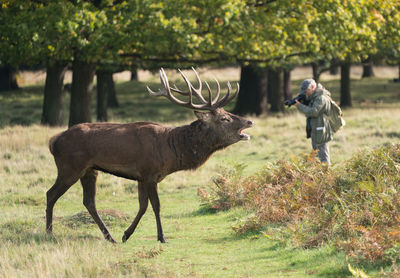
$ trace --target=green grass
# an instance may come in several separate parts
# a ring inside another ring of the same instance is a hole
[[[294,248],[257,233],[238,236],[232,229],[245,214],[240,208],[216,213],[204,210],[196,190],[207,186],[222,167],[242,163],[246,166],[244,175],[255,173],[267,163],[310,152],[311,144],[305,137],[305,118],[294,109],[290,109],[288,113],[254,118],[255,126],[247,131],[253,138],[248,142],[240,142],[216,154],[198,170],[172,174],[160,184],[161,213],[164,230],[168,244],[159,244],[156,240],[156,222],[150,207],[132,237],[124,244],[120,243],[113,245],[105,241],[96,225],[91,222],[82,203],[82,188],[77,182],[57,203],[54,210],[54,236],[45,235],[45,194],[55,180],[56,168],[48,147],[48,138],[67,127],[53,128],[40,126],[42,95],[43,86],[35,86],[0,94],[0,214],[0,277],[193,277],[338,277],[349,276],[346,256],[329,245],[314,249]],[[331,145],[333,167],[360,149],[371,148],[389,142],[400,143],[400,85],[379,79],[352,81],[353,97],[355,108],[343,111],[348,125],[338,133]],[[119,122],[150,120],[174,126],[188,123],[195,118],[192,112],[172,104],[164,98],[154,98],[147,95],[144,84],[139,82],[127,82],[117,84],[117,91],[121,107],[109,111],[110,121]],[[105,219],[114,238],[120,241],[124,231],[138,211],[137,188],[135,182],[101,173],[98,180],[97,206]],[[380,276],[380,266],[357,265],[350,261],[352,265],[362,268],[372,276]],[[332,91],[334,98],[338,99],[339,81],[322,82]],[[149,82],[152,89],[158,88],[157,75]],[[67,115],[68,99],[66,95],[65,115]],[[293,81],[293,88],[298,85],[299,81]]]

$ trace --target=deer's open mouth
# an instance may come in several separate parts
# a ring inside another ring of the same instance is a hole
[[[249,135],[242,132],[244,129],[245,128],[241,129],[240,129],[238,133],[239,133],[240,140],[250,140],[250,136]]]
[[[249,128],[253,126],[253,121],[247,121],[247,126],[243,128],[241,128],[238,132],[240,139],[241,140],[250,140],[250,136],[247,134],[243,133],[243,130],[247,128]]]

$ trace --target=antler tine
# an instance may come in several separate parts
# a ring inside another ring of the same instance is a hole
[[[168,79],[165,72],[163,68],[161,68],[160,73],[160,79],[165,91],[170,94],[170,89],[168,88],[170,88]]]
[[[159,89],[158,92],[155,92],[151,90],[149,86],[146,86],[147,89],[150,95],[157,96],[167,96],[166,93],[167,88],[163,79],[163,72],[165,73],[162,67],[159,72],[160,72],[160,80],[162,85],[162,89]],[[168,84],[168,81],[167,82]]]
[[[188,96],[190,93],[190,89],[189,92],[185,92],[177,88],[176,84],[174,84],[174,87],[169,88],[173,91],[178,93],[182,95]],[[185,77],[179,68],[178,70],[189,87],[189,90],[191,85],[190,82],[187,80],[186,75]],[[190,87],[189,85],[190,83]]]
[[[194,91],[197,97],[198,96],[201,100],[203,102],[207,102],[204,98],[201,93],[202,89],[202,83],[200,78],[197,72],[194,67],[191,67],[195,74],[198,84],[199,82],[199,87],[200,88],[196,89],[192,86],[192,88]]]
[[[171,90],[185,96],[186,96],[190,94],[187,92],[182,91],[179,89],[178,88],[176,85],[177,84],[172,85],[175,87],[171,87]]]
[[[211,107],[213,107],[213,103],[212,98],[211,89],[207,81],[204,81],[208,90],[208,105]]]
[[[162,89],[159,89],[159,92],[155,92],[150,89],[148,85],[147,88],[147,89],[150,94],[150,95],[157,96],[164,96],[171,100],[171,101],[176,103],[180,105],[186,106],[188,103],[185,102],[178,99],[172,95],[170,89],[168,79],[165,72],[163,68],[161,68],[160,71],[160,80],[162,85]]]
[[[228,101],[229,102],[235,98],[238,94],[240,89],[239,83],[236,82],[236,91],[235,92]]]
[[[229,82],[227,83],[228,87],[228,90],[224,97],[215,104],[216,107],[222,107],[227,104],[226,100],[229,98],[231,87]]]
[[[215,97],[212,102],[213,107],[217,102],[220,95],[220,85],[217,79],[214,77],[215,82],[216,80],[217,88],[217,92]]]
[[[174,96],[172,95],[169,84],[167,76],[163,68],[161,68],[160,78],[160,80],[162,75],[162,81],[161,81],[166,91],[166,96],[172,101],[176,103],[184,106],[188,106],[188,104],[190,108],[190,104],[192,104],[192,96],[189,92],[189,101],[187,102],[180,100]]]
[[[179,68],[178,70],[184,79],[187,84],[189,88],[189,90],[194,90],[195,92],[195,94],[203,103],[206,102],[202,96],[201,93],[202,88],[202,84],[199,76],[193,67],[192,68],[192,69],[195,73],[197,80],[199,84],[199,88],[194,88],[193,86],[188,80],[181,70]],[[174,87],[171,87],[171,90],[178,93],[182,95],[188,96],[189,94],[189,92],[187,92],[180,90],[174,83]],[[190,87],[189,85],[190,83]]]
[[[161,68],[160,71],[160,79],[162,87],[158,92],[153,92],[147,85],[147,89],[150,95],[157,96],[164,96],[171,100],[173,102],[185,107],[191,108],[199,110],[213,110],[213,108],[209,106],[209,103],[203,99],[205,103],[201,104],[195,104],[193,103],[192,94],[192,86],[186,77],[182,74],[190,89],[188,93],[189,97],[189,98],[188,102],[187,102],[180,100],[173,95],[172,96],[171,90],[175,91],[169,86],[168,78],[163,68]]]
[[[222,107],[229,103],[231,101],[237,96],[240,88],[238,83],[236,83],[237,87],[237,88],[234,94],[230,97],[229,96],[232,88],[230,82],[227,83],[228,89],[227,94],[214,106],[218,107]]]
[[[175,88],[172,88],[172,90],[182,94],[184,95],[193,94],[200,100],[203,104],[208,103],[204,98],[201,93],[202,89],[202,83],[200,78],[198,74],[194,68],[192,66],[192,69],[194,72],[197,80],[199,84],[199,88],[194,88],[190,81],[188,79],[179,68],[178,70],[185,81],[189,89],[189,93],[181,91],[178,88],[178,91],[176,91],[177,87],[175,85]]]
[[[147,85],[147,89],[150,94],[156,96],[165,96],[173,102],[179,105],[190,108],[200,110],[205,110],[212,111],[224,106],[237,96],[239,89],[239,85],[237,82],[237,88],[235,93],[231,96],[231,90],[232,88],[230,82],[227,83],[228,89],[227,93],[222,99],[218,100],[220,95],[220,85],[217,79],[215,79],[217,86],[217,90],[216,95],[213,99],[212,96],[210,85],[205,81],[208,91],[208,101],[205,100],[201,93],[202,83],[199,76],[193,67],[197,80],[199,83],[199,88],[197,89],[193,88],[193,86],[184,74],[179,70],[189,89],[189,92],[184,92],[179,90],[176,86],[171,88],[169,84],[167,76],[163,68],[161,68],[160,73],[160,79],[162,87],[158,92],[153,92]],[[179,93],[183,95],[190,96],[187,102],[181,100],[175,97],[171,92],[172,91]],[[197,104],[193,103],[193,93],[197,99],[203,103]]]

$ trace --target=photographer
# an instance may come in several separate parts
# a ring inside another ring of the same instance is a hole
[[[294,104],[307,118],[307,138],[311,137],[312,147],[314,150],[318,150],[318,157],[322,163],[324,162],[330,165],[330,155],[328,142],[332,139],[333,133],[327,116],[330,112],[331,107],[330,94],[321,84],[317,84],[314,79],[305,79],[301,84],[300,88],[301,88],[299,96],[304,94],[308,105],[302,104],[296,99]]]

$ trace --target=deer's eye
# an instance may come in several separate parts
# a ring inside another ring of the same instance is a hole
[[[230,122],[231,120],[231,119],[227,117],[224,117],[220,118],[220,121],[225,122]]]

